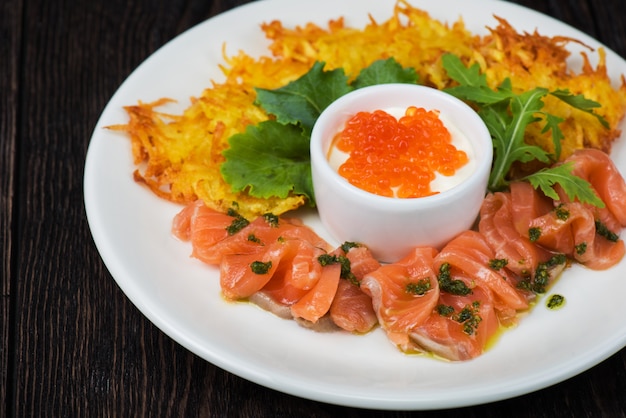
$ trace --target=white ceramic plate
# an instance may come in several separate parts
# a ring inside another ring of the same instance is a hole
[[[456,407],[495,401],[531,392],[564,380],[590,368],[626,346],[626,321],[614,312],[622,305],[626,287],[624,263],[606,272],[592,272],[576,266],[567,272],[552,290],[565,296],[568,304],[562,309],[550,312],[542,302],[516,328],[505,333],[492,349],[472,362],[452,363],[398,353],[379,329],[363,337],[345,333],[319,334],[299,327],[292,321],[282,320],[252,305],[226,303],[220,296],[217,270],[190,258],[190,245],[175,240],[170,233],[171,220],[181,207],[161,200],[132,180],[133,165],[127,137],[104,129],[107,125],[123,123],[128,119],[121,106],[172,96],[181,102],[171,110],[180,111],[214,79],[219,80],[223,41],[230,55],[241,49],[252,54],[266,54],[267,43],[258,25],[278,18],[289,26],[313,21],[323,25],[331,18],[345,16],[347,25],[361,27],[368,22],[368,12],[380,21],[390,18],[395,0],[264,0],[238,8],[201,23],[167,44],[135,70],[113,97],[96,125],[87,156],[84,184],[87,215],[95,243],[110,272],[126,295],[154,324],[186,348],[219,367],[264,386],[309,399],[356,407],[386,409],[428,409]],[[412,5],[429,11],[434,18],[451,22],[462,16],[469,30],[485,34],[485,26],[496,26],[493,13],[506,18],[519,30],[538,31],[546,35],[574,36],[589,45],[599,45],[594,39],[551,18],[507,2],[491,0],[412,0]],[[626,62],[609,50],[607,63],[613,80],[626,71]],[[623,138],[613,149],[613,156],[621,168],[626,170],[626,149]],[[305,220],[326,238],[315,213],[308,213]],[[572,65],[580,65],[578,54],[573,54]]]

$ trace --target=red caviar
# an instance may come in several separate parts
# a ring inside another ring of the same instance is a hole
[[[359,112],[348,121],[344,129],[334,138],[334,144],[337,149],[349,154],[347,160],[339,167],[338,172],[352,184],[364,190],[381,196],[408,198],[422,197],[438,193],[431,190],[430,184],[437,172],[445,176],[451,176],[468,162],[467,154],[453,145],[451,134],[440,119],[438,111],[412,107],[407,108],[404,116],[398,119],[382,110],[371,112]]]

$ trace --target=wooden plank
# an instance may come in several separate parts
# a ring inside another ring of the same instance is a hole
[[[614,51],[623,58],[626,58],[626,14],[623,10],[623,4],[615,2],[613,7],[602,6],[600,3],[591,1],[589,4],[589,9],[588,18],[592,19],[594,26],[594,31],[589,33],[594,37]]]
[[[9,412],[12,399],[13,364],[12,333],[15,318],[12,314],[12,282],[15,274],[13,261],[14,247],[13,237],[16,237],[14,201],[15,193],[15,181],[17,138],[18,94],[21,34],[21,21],[22,1],[15,0],[0,3],[0,31],[3,35],[0,45],[0,106],[0,252],[2,256],[0,263],[0,285],[2,292],[0,304],[0,409],[6,405]]]

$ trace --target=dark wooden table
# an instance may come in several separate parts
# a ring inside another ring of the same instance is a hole
[[[149,322],[121,292],[103,264],[91,238],[84,211],[82,185],[85,156],[92,130],[108,100],[131,71],[166,41],[211,16],[247,2],[242,0],[133,0],[129,1],[111,0],[5,0],[0,5],[0,210],[2,298],[0,302],[0,416],[108,417],[211,416],[271,417],[284,416],[328,417],[333,416],[456,416],[487,417],[626,416],[626,348],[589,370],[565,382],[514,399],[458,410],[419,412],[383,412],[347,408],[297,398],[256,385],[216,367],[184,349]],[[553,16],[591,35],[626,58],[626,17],[621,0],[520,0],[516,2]]]

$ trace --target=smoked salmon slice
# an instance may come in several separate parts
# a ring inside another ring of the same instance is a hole
[[[373,308],[371,297],[365,293],[359,286],[343,278],[339,283],[335,297],[330,308],[330,315],[333,322],[340,328],[349,332],[362,333],[366,333],[370,331],[378,324],[378,320]]]
[[[271,245],[262,253],[242,254],[225,254],[220,264],[220,283],[223,294],[227,299],[236,300],[247,298],[263,288],[270,280],[278,267],[285,252],[285,246],[278,242]]]
[[[297,219],[279,218],[272,215],[261,216],[250,222],[235,213],[231,214],[225,214],[214,210],[204,205],[202,201],[198,200],[184,208],[174,219],[172,229],[174,235],[183,240],[190,240],[192,244],[192,256],[208,264],[220,264],[222,257],[227,254],[252,254],[264,251],[264,246],[272,244],[279,239],[298,239],[326,251],[332,247],[310,228]]]
[[[411,330],[420,325],[430,316],[439,298],[439,288],[435,272],[432,267],[434,258],[437,253],[436,249],[428,247],[416,247],[407,256],[395,263],[382,265],[376,270],[366,275],[361,282],[361,287],[371,298],[380,325],[384,329],[391,341],[404,351],[411,351],[415,348],[409,337]]]
[[[191,241],[193,247],[209,247],[220,241],[228,236],[227,227],[232,224],[234,218],[228,215],[214,210],[207,207],[201,200],[197,200],[184,208],[175,216],[172,225],[172,234],[183,241]]]
[[[358,281],[362,280],[365,275],[379,268],[381,264],[378,260],[374,258],[370,250],[366,246],[358,245],[350,248],[344,253],[350,262],[350,269],[352,273]]]
[[[336,294],[330,309],[330,315],[333,322],[340,328],[350,332],[363,333],[370,332],[378,323],[378,319],[374,310],[371,297],[362,290],[360,286],[361,281],[365,275],[378,269],[382,265],[372,255],[369,249],[364,246],[353,246],[346,252],[342,250],[336,253],[346,256],[350,263],[350,270],[353,275],[354,280],[342,279],[339,284]]]
[[[341,265],[336,263],[322,267],[321,275],[314,287],[299,300],[291,306],[291,312],[295,318],[301,318],[313,323],[317,322],[321,318],[329,311],[337,290],[339,284],[341,272]]]
[[[263,287],[262,291],[277,303],[289,306],[296,302],[301,298],[316,284],[320,277],[322,268],[317,259],[320,255],[325,254],[323,250],[306,241],[295,239],[283,241],[285,248],[285,253],[282,258],[278,268],[271,280]]]
[[[528,237],[528,230],[530,221],[547,213],[554,209],[554,201],[535,189],[529,182],[521,181],[516,181],[509,184],[509,190],[511,198],[511,209],[513,222],[516,229],[521,236]]]
[[[434,264],[435,270],[439,271],[444,263],[463,272],[479,285],[490,289],[496,300],[496,308],[507,321],[510,316],[515,316],[515,311],[527,309],[529,296],[524,294],[516,289],[516,285],[505,272],[490,267],[490,262],[496,259],[493,251],[482,234],[476,231],[469,230],[462,233],[443,247],[439,254],[435,257]]]
[[[526,235],[520,234],[514,218],[512,195],[508,192],[489,193],[485,198],[481,207],[478,229],[494,251],[496,259],[505,260],[507,269],[519,276],[526,277],[532,277],[539,263],[550,258],[549,252],[531,242],[528,236],[528,225],[526,229]]]
[[[286,231],[290,228],[290,224],[281,222],[277,224],[263,217],[259,217],[254,220],[235,232],[230,232],[226,238],[219,241],[210,246],[194,247],[193,255],[208,264],[219,264],[223,256],[227,254],[252,254],[264,251],[264,247],[271,245],[280,238],[287,235]]]
[[[619,226],[626,227],[626,183],[624,179],[608,154],[599,150],[593,149],[582,149],[575,152],[562,163],[573,163],[574,167],[572,173],[581,178],[589,182],[605,205],[605,208],[598,208],[594,206],[587,206],[593,211],[597,213],[596,218],[600,218],[609,228],[616,230],[620,229]],[[560,197],[563,202],[568,202],[569,198],[561,190]],[[611,222],[608,218],[613,218],[615,223]]]
[[[535,243],[551,250],[565,255],[594,270],[601,270],[613,266],[623,258],[625,249],[623,241],[617,239],[613,241],[602,236],[597,233],[598,228],[592,212],[587,206],[578,202],[562,203],[557,209],[530,222],[530,228],[536,232]]]
[[[471,296],[464,296],[452,295],[442,292],[437,306],[434,313],[422,324],[411,331],[410,337],[423,351],[430,352],[449,360],[458,361],[468,360],[477,357],[483,353],[488,342],[497,332],[499,328],[499,323],[492,302],[493,298],[489,290],[474,286]],[[454,280],[462,280],[457,276]]]
[[[215,246],[219,251],[220,276],[222,287],[227,297],[237,299],[249,297],[253,293],[262,289],[273,279],[275,279],[267,290],[267,294],[273,296],[278,303],[296,303],[295,298],[316,286],[322,275],[322,269],[317,259],[320,255],[325,254],[324,250],[307,241],[289,238],[292,230],[306,228],[298,226],[294,229],[289,226],[283,229],[265,225],[257,219],[238,233],[219,242]],[[262,274],[254,273],[250,267],[253,263],[268,265],[267,272]],[[249,234],[259,237],[260,241],[248,239]],[[278,270],[281,274],[275,278],[273,277]],[[223,276],[233,276],[228,278]]]
[[[194,210],[195,212],[197,206],[202,203],[199,199],[197,201],[184,207],[179,213],[177,213],[173,219],[172,226],[172,232],[174,236],[183,241],[189,241],[191,237],[191,219],[194,215]]]

